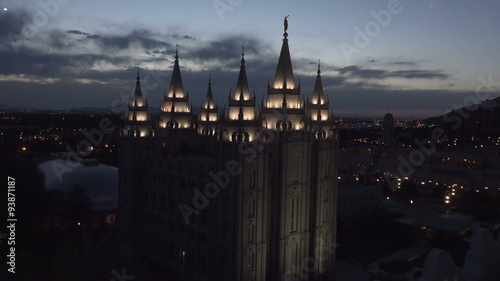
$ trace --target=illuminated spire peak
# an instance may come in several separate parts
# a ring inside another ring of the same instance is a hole
[[[206,96],[205,100],[203,104],[203,109],[213,109],[215,108],[215,104],[213,98],[211,86],[211,78],[209,78],[208,87]]]
[[[323,90],[321,76],[320,63],[318,60],[318,67],[316,80],[314,89],[313,94],[311,99],[311,103],[314,104],[324,104],[325,102],[325,100]]]
[[[186,97],[183,87],[179,64],[178,48],[177,46],[176,52],[173,71],[172,73],[170,85],[168,92],[166,93],[166,97],[170,98],[174,97],[178,98],[182,98]]]
[[[243,65],[245,64],[244,55],[244,46],[242,46],[242,52],[241,56],[242,54],[241,65]]]
[[[135,137],[144,137],[153,135],[152,128],[150,123],[151,119],[149,112],[147,101],[143,98],[142,93],[140,81],[139,68],[137,68],[136,85],[134,95],[130,100],[127,113],[126,112],[122,133],[124,136]]]
[[[283,88],[285,84],[287,89],[291,89],[295,88],[295,84],[291,59],[288,43],[288,32],[287,34],[288,27],[288,23],[287,16],[284,21],[284,30],[285,30],[283,42],[277,67],[273,87],[277,89]]]
[[[143,107],[145,104],[142,94],[141,85],[140,83],[139,68],[137,68],[136,86],[135,89],[134,96],[132,97],[130,105],[133,107]]]
[[[250,95],[247,77],[245,65],[244,54],[244,47],[242,50],[242,57],[239,75],[233,99],[238,100],[242,99],[241,98],[242,96],[243,100],[248,100],[250,99]]]
[[[137,73],[136,82],[136,86],[134,95],[137,96],[143,97],[142,96],[142,94],[140,82],[139,67],[137,67]]]

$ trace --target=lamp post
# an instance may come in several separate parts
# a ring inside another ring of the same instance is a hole
[[[450,200],[450,196],[445,196],[446,212],[447,215],[449,212],[449,206]]]

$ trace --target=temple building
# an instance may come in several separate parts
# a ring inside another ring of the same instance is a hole
[[[194,114],[182,81],[178,52],[176,52],[170,86],[163,99],[156,120],[148,111],[147,102],[142,96],[139,76],[122,130],[119,175],[119,201],[120,215],[118,222],[122,242],[132,254],[160,267],[173,280],[261,281],[266,280],[325,280],[332,277],[335,257],[338,150],[339,136],[333,125],[333,117],[329,99],[324,96],[319,63],[314,89],[309,90],[310,98],[302,97],[300,83],[294,79],[287,29],[287,18],[275,76],[268,84],[267,91],[259,105],[255,92],[250,91],[243,51],[235,91],[230,91],[227,105],[220,111],[213,97],[211,80],[209,78],[206,96],[198,114]]]

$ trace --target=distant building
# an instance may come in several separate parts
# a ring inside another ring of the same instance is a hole
[[[395,136],[394,131],[394,119],[392,114],[388,112],[384,117],[383,124],[383,128],[382,132],[381,141],[384,144],[392,144],[394,141]]]
[[[421,167],[415,173],[414,177],[416,182],[423,186],[433,186],[442,184],[454,189],[477,190],[492,193],[496,193],[500,192],[500,155],[496,154],[486,148],[481,149],[455,149],[447,151],[437,151],[430,156]]]
[[[130,103],[128,114],[122,129],[120,164],[120,184],[119,201],[122,218],[119,222],[123,242],[131,253],[161,266],[177,280],[213,280],[222,281],[253,280],[291,280],[305,274],[309,280],[327,277],[332,274],[335,256],[336,226],[338,134],[333,128],[333,118],[329,100],[323,95],[319,64],[314,88],[308,101],[302,97],[300,84],[294,79],[286,26],[274,81],[269,82],[267,93],[258,107],[254,92],[250,92],[243,53],[235,91],[230,93],[228,103],[220,116],[212,96],[211,81],[209,80],[206,97],[198,116],[194,115],[182,82],[178,53],[176,57],[169,89],[165,93],[158,120],[152,118],[148,111],[147,103],[142,96],[139,75],[137,79],[135,94]]]
[[[339,152],[339,175],[342,183],[357,183],[356,178],[369,183],[386,182],[394,184],[403,180],[408,180],[416,184],[419,192],[431,194],[437,185],[444,185],[452,190],[474,190],[491,193],[500,193],[500,156],[497,145],[467,148],[451,148],[444,150],[425,151],[419,148],[399,147],[393,147],[365,144],[352,144]]]
[[[382,189],[380,186],[372,185],[358,185],[356,186],[340,186],[338,192],[338,205],[337,209],[338,215],[338,220],[341,220],[345,225],[353,222],[361,216],[371,211],[374,207],[381,206],[382,202]]]

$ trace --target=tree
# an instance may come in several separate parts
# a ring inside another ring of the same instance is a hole
[[[92,201],[86,194],[86,188],[81,186],[77,184],[72,189],[68,191],[66,195],[66,199],[64,203],[64,211],[63,216],[69,221],[71,225],[75,225],[78,222],[86,221],[88,217],[89,218],[92,205]]]

